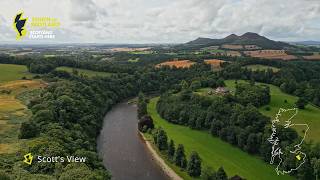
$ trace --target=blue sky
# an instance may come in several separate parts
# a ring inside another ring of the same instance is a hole
[[[189,41],[199,37],[221,38],[232,33],[240,35],[248,31],[255,32],[273,39],[285,41],[320,40],[320,4],[319,0],[66,0],[62,1],[58,0],[0,0],[0,41],[5,42],[16,42],[15,37],[15,33],[12,27],[13,18],[17,12],[23,10],[26,17],[37,17],[46,16],[58,18],[61,23],[61,27],[55,31],[56,39],[50,41],[54,43],[66,42],[83,43],[181,43]],[[18,43],[27,43],[32,41],[25,39]]]

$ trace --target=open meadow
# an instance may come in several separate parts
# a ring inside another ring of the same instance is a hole
[[[73,73],[75,69],[79,74],[79,75],[81,74],[85,75],[89,77],[99,76],[104,77],[111,76],[111,73],[103,72],[101,72],[89,70],[77,68],[63,67],[65,66],[56,68],[56,70],[67,71],[65,72]]]
[[[0,64],[0,83],[2,82],[6,82],[19,79],[22,79],[22,77],[30,78],[34,75],[30,73],[29,73],[26,66],[22,65],[3,64]]]
[[[265,65],[261,65],[257,64],[255,65],[248,65],[243,67],[246,68],[247,68],[253,71],[260,71],[265,70],[265,71],[269,69],[270,69],[274,72],[277,72],[281,69],[274,67]]]

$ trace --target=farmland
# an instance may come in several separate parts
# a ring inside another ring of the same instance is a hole
[[[207,59],[209,60],[204,60],[204,63],[207,64],[211,65],[212,68],[220,68],[222,63],[226,62],[225,61],[217,59]]]
[[[99,76],[104,77],[112,75],[110,74],[112,73],[102,72],[95,71],[89,70],[76,68],[64,67],[59,67],[55,69],[59,70],[64,71],[71,73],[73,73],[75,69],[79,74],[87,75],[86,76],[90,77]]]
[[[270,104],[262,107],[259,109],[261,113],[272,118],[274,118],[280,108],[291,108],[295,107],[295,103],[298,99],[299,98],[282,92],[281,91],[278,87],[272,85],[268,85],[270,88],[271,100]],[[299,110],[298,114],[294,120],[298,123],[305,123],[309,125],[310,129],[308,133],[307,134],[306,140],[309,141],[311,140],[316,142],[320,142],[319,135],[320,137],[320,118],[319,113],[320,115],[320,109],[314,105],[308,104],[305,109],[301,110]],[[235,81],[233,80],[227,80],[226,83],[227,87],[234,91],[235,87]],[[296,129],[300,135],[303,135],[302,129],[296,128]],[[282,118],[287,118],[291,115],[289,114],[284,114],[286,115]],[[270,110],[266,110],[266,106],[270,107]],[[242,81],[237,81],[240,82],[244,82]]]
[[[143,48],[133,48],[125,47],[123,48],[115,48],[109,49],[113,52],[134,52],[137,51],[135,52],[147,51],[151,49],[149,47]]]
[[[241,45],[236,45],[228,44],[224,44],[226,45],[222,45],[222,48],[226,49],[237,50],[243,49],[243,46]]]
[[[249,56],[253,57],[269,59],[276,59],[287,60],[291,60],[296,59],[296,56],[290,55],[289,55],[283,50],[258,50],[254,51],[245,51],[244,53]]]
[[[275,67],[263,65],[256,64],[258,65],[248,65],[244,67],[247,68],[253,71],[256,71],[261,70],[259,71],[263,70],[267,70],[270,69],[274,72],[278,72],[280,69]]]
[[[241,55],[241,53],[237,51],[226,51],[226,55],[229,56],[236,57],[240,57]]]
[[[18,139],[18,133],[20,126],[22,122],[26,121],[31,114],[23,102],[16,97],[24,98],[24,96],[27,96],[27,92],[31,92],[32,91],[46,86],[46,84],[41,81],[36,80],[15,80],[17,81],[12,81],[0,84],[0,91],[3,93],[0,93],[0,138],[0,154],[4,154],[13,153],[17,151],[19,147],[19,143],[23,141]]]
[[[30,78],[34,75],[30,73],[29,73],[26,66],[20,65],[2,64],[0,64],[0,70],[1,68],[0,75],[0,83],[2,82],[6,82],[14,80],[20,79],[23,77]]]
[[[176,61],[167,61],[156,65],[157,68],[164,66],[168,66],[172,68],[172,67],[181,68],[188,68],[195,64],[196,63],[189,60],[178,60]]]
[[[200,155],[203,161],[203,166],[210,166],[216,169],[223,166],[229,176],[237,174],[248,179],[292,179],[288,176],[277,176],[274,170],[273,166],[267,164],[258,158],[250,155],[231,145],[223,141],[218,138],[212,136],[206,131],[193,130],[189,128],[184,126],[176,125],[170,123],[160,117],[156,110],[156,105],[158,98],[153,98],[148,105],[148,112],[152,117],[157,127],[161,126],[167,133],[169,138],[174,140],[177,143],[184,144],[187,156],[193,151],[197,151]],[[183,174],[181,171],[177,171],[180,175]]]
[[[304,59],[309,60],[320,60],[320,53],[314,53],[313,55],[309,56],[303,56]]]

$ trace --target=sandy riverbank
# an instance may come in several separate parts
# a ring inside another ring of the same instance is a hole
[[[173,180],[183,180],[180,176],[173,171],[165,162],[158,154],[153,148],[150,141],[147,140],[141,132],[139,132],[141,137],[144,141],[145,142],[147,147],[149,151],[153,157],[154,159],[164,172],[169,177]]]

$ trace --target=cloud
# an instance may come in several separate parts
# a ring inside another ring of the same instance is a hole
[[[17,0],[2,0],[0,3],[0,14],[7,19],[12,17],[18,9],[22,9],[31,16],[52,16],[60,18],[62,25],[62,30],[70,32],[67,34],[61,33],[59,41],[64,38],[74,42],[126,43],[176,43],[185,42],[200,37],[220,38],[228,35],[232,33],[241,34],[249,31],[256,32],[276,40],[320,40],[320,4],[318,0],[216,0],[134,0],[73,0],[61,1],[41,0],[26,1],[23,5]],[[2,35],[2,39],[11,38],[6,36]]]
[[[97,19],[98,15],[107,16],[107,11],[106,11],[98,6],[96,3],[91,0],[70,0],[71,3],[70,8],[70,16],[72,20],[77,21],[94,21]]]

